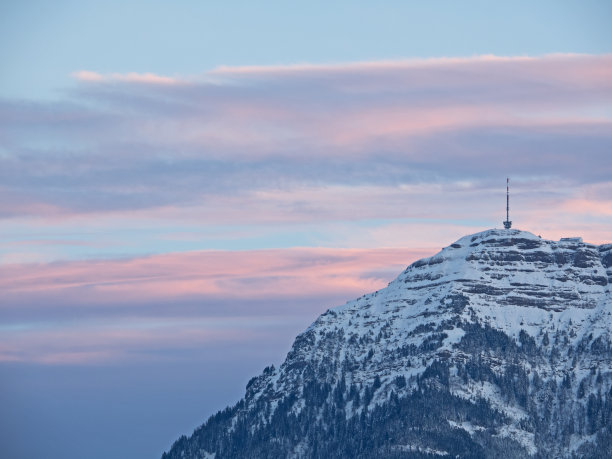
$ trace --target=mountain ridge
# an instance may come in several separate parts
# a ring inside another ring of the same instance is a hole
[[[299,335],[279,369],[270,366],[247,384],[245,396],[238,404],[212,417],[189,438],[181,437],[163,458],[186,457],[377,457],[432,457],[436,456],[487,457],[502,452],[519,457],[580,456],[612,452],[610,421],[612,417],[612,293],[612,244],[594,245],[572,237],[553,242],[518,229],[492,229],[464,237],[432,256],[414,262],[386,287],[326,311]]]

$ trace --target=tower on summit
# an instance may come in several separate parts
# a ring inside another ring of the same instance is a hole
[[[509,220],[509,178],[507,178],[507,194],[506,213],[507,211],[506,219],[503,223],[505,229],[510,229],[512,225],[512,221]]]

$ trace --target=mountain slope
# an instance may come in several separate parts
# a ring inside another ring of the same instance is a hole
[[[269,367],[248,383],[244,400],[212,417],[189,438],[181,437],[163,458],[196,457],[435,457],[447,455],[465,457],[541,457],[562,456],[612,457],[612,293],[612,245],[593,246],[576,238],[553,242],[520,230],[490,230],[460,239],[432,257],[415,262],[385,288],[327,311],[296,339],[281,368]]]

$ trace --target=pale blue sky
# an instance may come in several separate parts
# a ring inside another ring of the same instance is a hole
[[[404,1],[365,2],[343,1],[328,2],[238,1],[138,1],[38,0],[22,1],[8,0],[0,5],[0,96],[34,98],[59,96],[57,92],[71,85],[69,74],[83,69],[106,73],[145,72],[183,76],[196,75],[221,65],[256,65],[343,62],[417,57],[470,56],[476,54],[516,55],[538,55],[561,52],[602,54],[612,52],[612,2],[601,0],[566,1],[434,1],[426,2]]]

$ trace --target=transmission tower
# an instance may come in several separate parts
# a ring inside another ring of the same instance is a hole
[[[509,220],[509,178],[507,178],[507,198],[506,213],[507,211],[506,219],[503,223],[505,229],[510,229],[512,225],[512,221]]]

